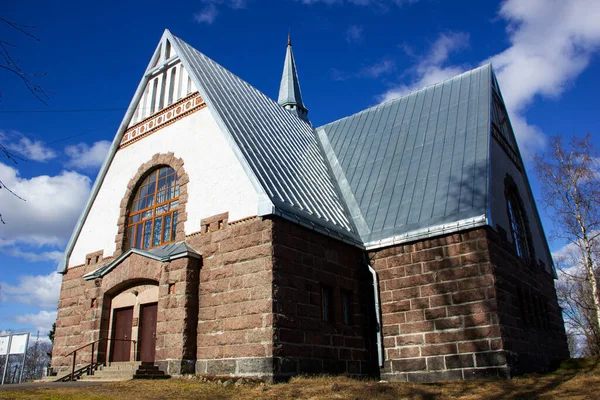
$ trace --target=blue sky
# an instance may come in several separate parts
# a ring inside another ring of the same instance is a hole
[[[276,99],[284,60],[287,31],[290,27],[304,100],[315,127],[394,97],[450,77],[485,62],[493,62],[523,154],[528,157],[544,150],[548,136],[596,134],[600,128],[597,116],[600,81],[600,4],[597,0],[459,1],[423,0],[244,0],[64,2],[47,0],[6,3],[0,17],[17,23],[37,26],[29,30],[41,40],[37,42],[0,22],[0,39],[16,46],[7,48],[25,72],[46,74],[31,78],[51,93],[46,106],[31,95],[17,76],[0,68],[0,140],[23,159],[16,164],[0,156],[0,180],[28,201],[23,202],[0,189],[0,212],[7,224],[0,224],[0,330],[46,331],[55,317],[60,278],[54,271],[118,125],[165,27],[271,97]],[[554,228],[540,206],[547,233]],[[536,196],[539,187],[530,167],[529,172]],[[563,243],[552,243],[553,250],[558,250]]]

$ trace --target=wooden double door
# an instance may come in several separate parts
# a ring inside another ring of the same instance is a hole
[[[134,308],[130,307],[115,309],[113,313],[113,325],[111,345],[111,353],[110,362],[118,362],[131,361],[132,340],[137,340],[137,349],[138,354],[135,358],[140,361],[151,362],[155,361],[157,315],[157,303],[140,305],[140,309],[137,339],[132,338],[133,324]]]

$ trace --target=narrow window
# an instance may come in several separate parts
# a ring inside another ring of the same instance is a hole
[[[519,286],[517,289],[518,300],[519,302],[519,307],[522,321],[525,323],[528,323],[527,306],[527,305],[523,291]]]
[[[150,115],[155,114],[156,100],[158,88],[158,78],[155,78],[153,82],[153,87],[151,99],[150,110]]]
[[[162,110],[164,108],[164,104],[166,95],[166,87],[167,77],[166,72],[160,76],[161,84],[161,89],[159,95],[159,103],[158,110]]]
[[[351,325],[352,306],[351,305],[351,295],[349,292],[343,291],[342,294],[343,319],[343,323],[346,325]]]
[[[183,98],[182,89],[182,83],[185,76],[185,68],[182,64],[179,68],[179,73],[177,81],[177,94],[176,99],[179,100],[182,96]]]
[[[322,303],[322,320],[325,322],[333,322],[332,307],[332,292],[330,288],[326,286],[321,287]]]
[[[176,69],[175,67],[170,70],[169,89],[168,100],[167,105],[171,105],[173,103],[173,99],[175,86],[175,77]]]
[[[172,51],[171,50],[171,45],[169,41],[167,39],[166,44],[166,49],[165,53],[166,55],[165,59],[167,60],[172,57],[171,56]]]
[[[524,221],[524,213],[514,193],[510,193],[507,200],[507,205],[513,242],[518,256],[524,260],[529,262],[529,247],[527,239],[526,227]]]
[[[187,85],[187,89],[186,94],[190,94],[192,90],[192,88],[191,90],[192,84],[191,78],[188,74]]]

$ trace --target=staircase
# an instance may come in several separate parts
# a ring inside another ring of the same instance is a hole
[[[107,366],[100,366],[97,371],[95,371],[94,375],[82,375],[80,379],[82,381],[120,381],[131,380],[133,378],[141,364],[140,362],[114,362]]]
[[[171,375],[166,375],[163,371],[159,370],[158,366],[154,365],[154,363],[150,362],[142,362],[132,379],[169,379]]]

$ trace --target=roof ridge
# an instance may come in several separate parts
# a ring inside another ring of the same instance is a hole
[[[468,74],[474,73],[474,72],[488,67],[493,70],[491,62],[489,62],[474,68],[470,69],[462,72],[454,76],[412,91],[403,95],[396,97],[366,108],[357,112],[322,125],[315,129],[320,129],[325,127],[331,124],[336,123],[345,119],[360,115],[360,114],[374,110],[380,107],[384,107],[390,104],[401,100],[412,95],[414,95],[420,92],[436,86],[441,85],[453,80],[462,78]]]

